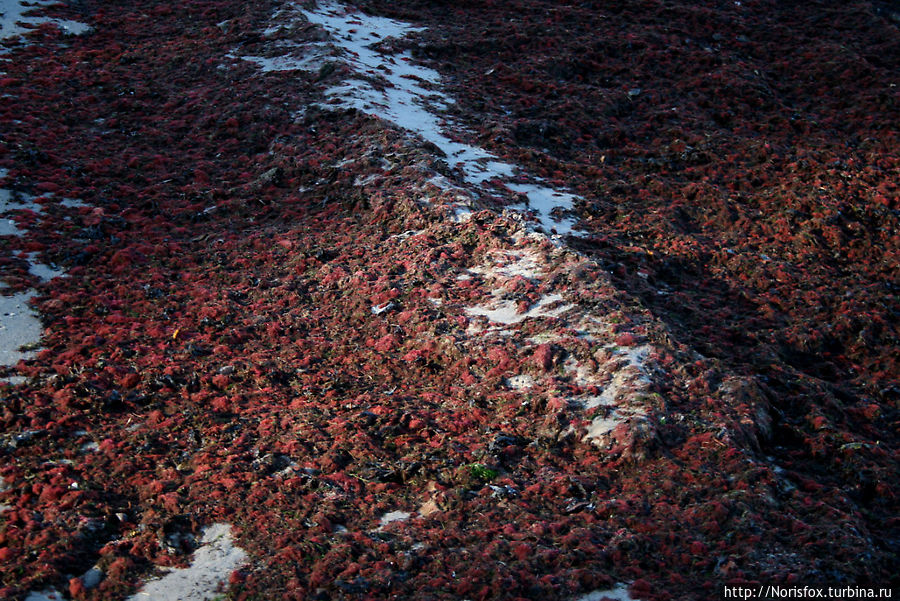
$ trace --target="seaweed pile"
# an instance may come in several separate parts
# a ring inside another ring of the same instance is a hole
[[[22,599],[46,591],[77,600],[126,599],[162,573],[180,574],[220,552],[228,568],[193,598],[264,599],[572,599],[619,595],[646,600],[715,598],[725,585],[790,584],[897,586],[898,405],[900,32],[888,6],[865,1],[742,2],[481,0],[333,3],[216,0],[101,3],[87,0],[40,6],[0,55],[0,199],[7,228],[0,230],[1,294],[31,304],[42,322],[42,336],[2,374],[0,403],[0,598]],[[78,37],[60,23],[90,24]]]

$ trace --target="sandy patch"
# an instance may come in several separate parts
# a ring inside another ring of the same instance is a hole
[[[139,592],[129,597],[127,601],[208,601],[215,598],[232,572],[246,563],[247,555],[243,550],[234,545],[230,525],[219,523],[206,527],[201,542],[202,546],[195,551],[193,563],[187,568],[171,570],[161,578],[147,582]]]

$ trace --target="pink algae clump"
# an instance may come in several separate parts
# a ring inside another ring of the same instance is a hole
[[[549,371],[553,365],[554,361],[554,354],[551,345],[545,343],[538,346],[534,352],[533,359],[535,364],[541,369],[545,371]]]

